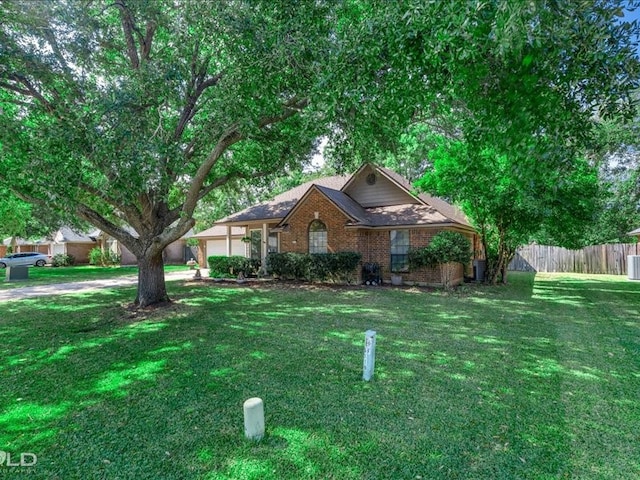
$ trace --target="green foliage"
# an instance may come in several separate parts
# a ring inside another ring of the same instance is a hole
[[[239,275],[248,276],[255,276],[258,272],[261,263],[260,260],[248,258],[243,256],[209,256],[207,260],[210,272],[209,273],[211,277],[220,278],[230,276],[235,277]]]
[[[95,247],[89,251],[89,262],[91,265],[102,266],[114,266],[119,265],[121,261],[121,257],[117,254],[108,249],[103,250],[99,247]]]
[[[434,256],[432,250],[428,246],[424,247],[410,248],[408,255],[409,261],[409,269],[415,269],[433,267],[437,265],[437,261]]]
[[[308,278],[307,270],[311,258],[309,254],[305,254],[289,252],[282,253],[270,253],[267,257],[267,271],[269,274],[277,276],[284,279],[303,279]]]
[[[464,265],[468,263],[472,257],[471,245],[467,237],[458,232],[450,231],[442,231],[435,235],[426,247],[416,248],[411,249],[409,253],[410,268],[431,267],[445,263],[460,263]]]
[[[353,274],[361,260],[361,254],[354,252],[342,252],[322,254],[306,254],[287,252],[283,253],[270,253],[267,258],[267,272],[281,278],[314,281],[324,281],[329,280],[352,282]]]
[[[570,152],[560,149],[553,155],[546,155],[544,163],[535,158],[521,157],[515,151],[513,155],[502,155],[489,145],[479,149],[466,141],[441,138],[440,143],[429,155],[433,165],[416,184],[420,188],[431,193],[445,197],[459,204],[481,235],[487,261],[488,276],[491,283],[495,283],[501,275],[503,282],[507,265],[518,247],[527,243],[533,235],[545,228],[556,233],[556,237],[568,246],[572,246],[593,216],[598,189],[597,172],[583,157],[570,157]]]
[[[73,255],[63,254],[55,254],[52,259],[52,267],[62,267],[73,266],[75,263],[75,258]]]
[[[426,247],[414,248],[409,251],[409,264],[411,269],[439,266],[441,273],[441,280],[444,286],[447,287],[451,286],[452,277],[456,264],[461,263],[464,267],[472,258],[471,242],[461,233],[452,231],[442,231],[435,235]]]
[[[429,248],[433,257],[438,264],[452,262],[466,264],[471,260],[472,256],[471,245],[468,239],[461,233],[452,231],[443,231],[435,235],[429,244]]]
[[[399,135],[415,123],[427,123],[435,133],[452,138],[465,137],[480,149],[490,144],[498,154],[541,157],[559,147],[580,149],[589,143],[597,117],[630,116],[633,102],[631,96],[640,78],[634,38],[638,37],[640,24],[619,21],[620,10],[637,6],[637,1],[614,0],[603,2],[490,1],[486,2],[352,2],[338,28],[348,33],[342,53],[348,59],[358,58],[357,68],[344,70],[335,77],[358,81],[338,106],[343,113],[339,129],[333,134],[343,142],[330,152],[343,160],[386,157],[386,152],[399,154],[396,160],[402,171],[411,172],[424,161],[419,143],[405,142]]]

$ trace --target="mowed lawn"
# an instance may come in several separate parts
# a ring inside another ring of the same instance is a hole
[[[640,479],[640,285],[623,277],[513,274],[507,287],[467,286],[452,294],[413,288],[226,285],[173,282],[168,287],[176,303],[167,309],[135,315],[122,307],[135,296],[131,287],[88,294],[0,303],[0,448],[16,460],[23,451],[37,455],[37,465],[25,468],[0,466],[0,475],[25,474],[42,479],[453,479],[557,479]],[[264,399],[268,435],[259,443],[244,440],[242,403],[254,395]],[[372,382],[362,382],[364,332],[369,328],[377,331],[376,370]]]

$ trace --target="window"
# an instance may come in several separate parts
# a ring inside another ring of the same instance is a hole
[[[391,272],[397,272],[408,271],[408,254],[410,245],[409,240],[409,230],[392,230],[390,233]]]
[[[262,230],[250,230],[250,258],[260,260],[262,257]]]
[[[268,240],[268,253],[277,253],[278,251],[278,234],[276,233],[269,233]]]
[[[309,226],[309,254],[316,254],[327,253],[327,232],[326,225],[322,221],[318,220],[314,220]]]

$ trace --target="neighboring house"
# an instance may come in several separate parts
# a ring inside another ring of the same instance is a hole
[[[469,239],[475,251],[480,243],[477,234],[461,211],[441,199],[424,194],[416,194],[407,180],[390,170],[372,165],[365,165],[352,175],[321,178],[304,184],[277,196],[273,200],[250,207],[216,222],[216,226],[225,228],[225,238],[220,240],[221,230],[216,230],[219,241],[232,242],[233,232],[226,227],[239,227],[247,232],[248,244],[244,254],[249,257],[263,259],[271,252],[322,253],[344,251],[361,252],[363,263],[377,262],[381,267],[383,279],[389,281],[392,273],[401,274],[404,283],[440,284],[440,274],[437,268],[410,270],[408,264],[408,253],[410,248],[426,246],[434,235],[443,230],[459,231]],[[213,239],[203,232],[195,237],[200,239],[201,265],[206,265],[206,242]],[[455,276],[455,283],[462,283],[464,273],[461,265]]]
[[[134,255],[124,246],[112,237],[98,229],[89,232],[79,233],[69,227],[62,227],[46,239],[32,240],[16,239],[15,252],[38,252],[53,256],[57,254],[73,255],[76,264],[89,264],[89,252],[94,248],[108,249],[120,256],[122,265],[135,265],[137,261]],[[193,234],[189,231],[187,235],[172,243],[165,249],[164,256],[165,263],[169,264],[184,263],[187,252],[186,240]],[[0,250],[0,256],[4,256],[11,242],[11,238],[4,240]],[[127,229],[132,235],[138,236],[132,228]]]
[[[640,228],[638,228],[628,233],[627,235],[632,236],[637,236],[638,238],[638,242],[640,242]]]
[[[105,232],[101,232],[98,237],[101,248],[110,250],[121,257],[121,265],[133,265],[137,264],[137,260],[133,253],[117,240],[109,235]],[[191,229],[187,234],[167,246],[164,251],[163,256],[165,264],[176,264],[185,263],[188,255],[187,248],[187,239],[193,235]],[[137,238],[139,234],[129,227],[125,227],[130,234]]]
[[[3,240],[0,246],[0,257],[5,256],[10,249],[15,253],[22,252],[36,252],[45,254],[49,254],[49,249],[45,239],[29,240],[9,237]]]
[[[94,248],[99,246],[98,239],[100,232],[98,229],[91,232],[81,233],[77,232],[69,227],[62,227],[53,234],[48,242],[49,248],[49,255],[54,256],[58,254],[72,255],[76,264],[89,264],[89,252]]]

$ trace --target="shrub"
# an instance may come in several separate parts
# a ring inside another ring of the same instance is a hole
[[[435,235],[427,247],[413,249],[409,251],[409,264],[411,268],[433,267],[437,265],[440,270],[442,283],[448,289],[451,285],[452,277],[455,270],[455,264],[460,263],[465,265],[471,260],[472,256],[471,244],[467,238],[459,232],[449,231],[442,231]]]
[[[256,275],[261,265],[260,260],[248,258],[241,256],[209,256],[207,260],[210,272],[209,276],[216,278],[228,276],[237,276],[242,273],[245,276]]]
[[[428,247],[431,253],[438,264],[449,263],[460,263],[465,264],[469,262],[472,257],[471,245],[468,239],[460,233],[452,231],[443,231],[434,236]]]
[[[118,255],[110,250],[103,250],[95,246],[89,253],[89,263],[93,265],[102,266],[112,266],[120,264],[121,259],[120,255]]]
[[[287,279],[292,279],[314,281],[314,280],[323,281],[330,279],[336,281],[351,281],[353,272],[361,261],[361,254],[354,252],[341,252],[329,254],[305,254],[289,252],[285,253],[270,253],[267,258],[267,269],[268,273]]]
[[[60,267],[71,266],[75,264],[75,257],[71,255],[65,254],[55,254],[52,259],[52,267]]]
[[[410,249],[408,254],[409,262],[409,268],[414,269],[428,267],[433,267],[437,265],[437,261],[432,251],[427,247],[416,248]]]
[[[307,277],[308,264],[310,260],[308,255],[288,252],[286,253],[270,253],[267,257],[267,271],[268,273],[284,279],[302,279]]]

